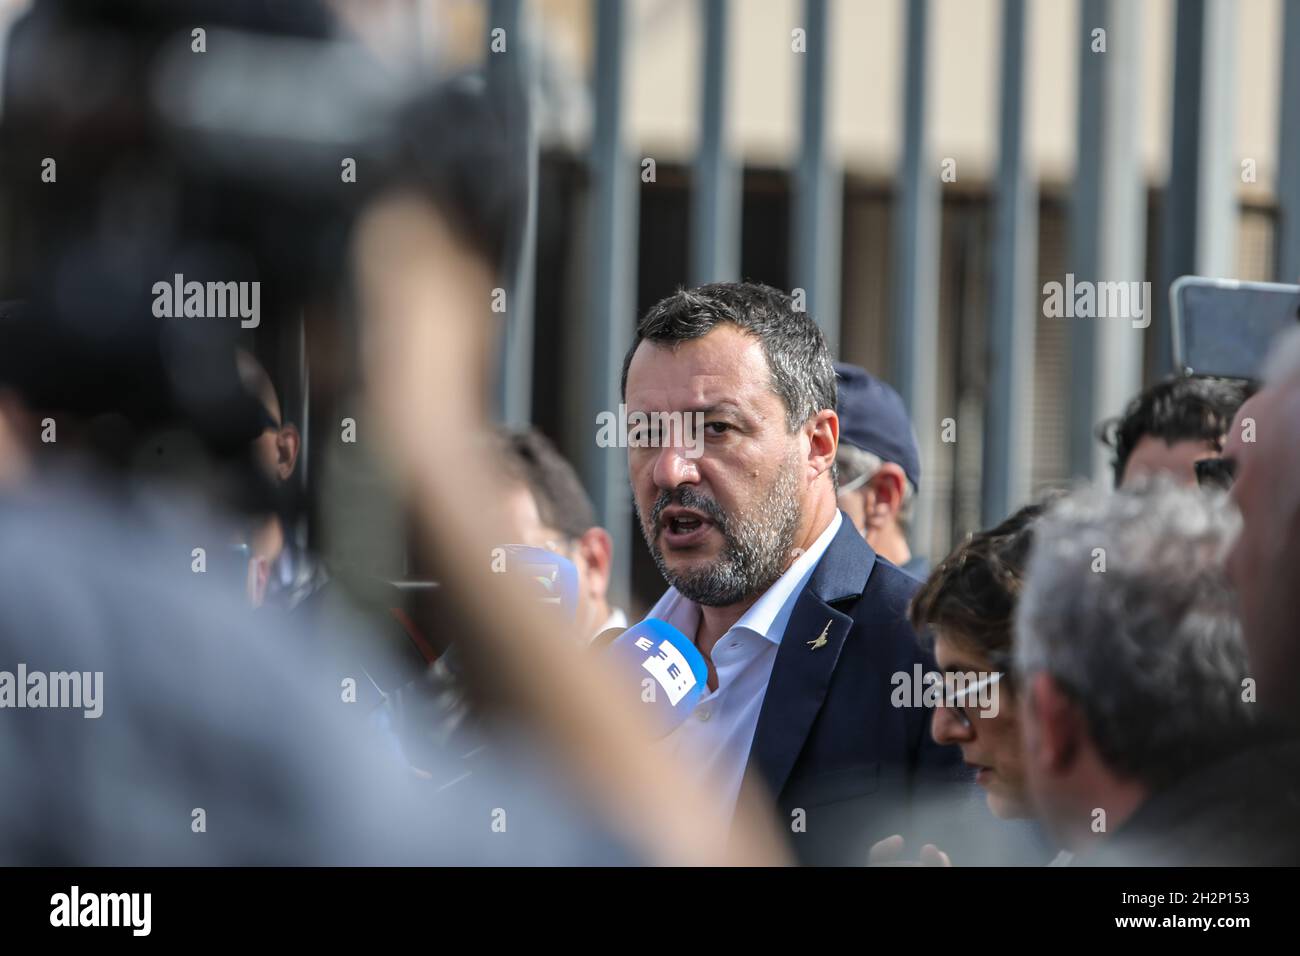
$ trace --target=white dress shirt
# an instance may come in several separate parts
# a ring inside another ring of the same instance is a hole
[[[605,622],[589,637],[589,642],[605,631],[611,628],[628,628],[628,621],[626,615],[623,609],[614,606]]]
[[[690,717],[667,737],[664,745],[678,757],[683,766],[697,770],[718,795],[718,809],[728,820],[733,814],[758,722],[760,711],[777,655],[777,651],[798,598],[841,525],[842,517],[838,509],[832,521],[816,540],[713,646],[712,659],[717,677],[717,689],[706,693]],[[700,607],[671,587],[646,616],[666,621],[695,641],[700,621]]]

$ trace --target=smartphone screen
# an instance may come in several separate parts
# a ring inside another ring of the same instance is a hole
[[[1244,379],[1257,379],[1273,341],[1284,330],[1300,322],[1300,286],[1183,276],[1172,286],[1174,356],[1177,366],[1186,372]]]

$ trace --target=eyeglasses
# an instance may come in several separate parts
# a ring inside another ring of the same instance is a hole
[[[969,728],[973,726],[971,711],[978,713],[981,708],[977,701],[973,704],[968,704],[968,700],[973,697],[978,698],[980,694],[988,688],[996,686],[1003,678],[1005,672],[993,672],[984,678],[953,693],[950,699],[946,701],[943,706],[953,712],[964,727]]]
[[[1203,488],[1226,490],[1231,489],[1236,474],[1236,460],[1227,458],[1208,458],[1193,462],[1198,485]]]
[[[862,475],[850,482],[838,485],[837,495],[845,494],[855,490],[874,477],[874,473],[868,473]]]
[[[281,422],[267,409],[263,406],[259,405],[258,414],[258,421],[264,430],[270,430],[279,431],[282,426]]]

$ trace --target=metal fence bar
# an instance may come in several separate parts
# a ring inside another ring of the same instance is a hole
[[[1235,273],[1236,191],[1238,180],[1232,154],[1234,113],[1231,73],[1235,35],[1231,6],[1219,0],[1182,0],[1176,7],[1173,107],[1169,178],[1163,199],[1160,285],[1156,287],[1156,334],[1151,344],[1157,350],[1150,363],[1157,377],[1173,371],[1172,338],[1168,295],[1171,282],[1183,273],[1230,277]]]
[[[892,336],[891,377],[909,412],[916,431],[923,468],[934,461],[936,417],[940,206],[939,168],[934,167],[926,131],[928,116],[926,75],[930,64],[927,51],[931,0],[913,0],[908,5],[905,29],[905,48],[902,150],[897,175],[897,196],[892,227],[894,258],[894,307]],[[910,535],[917,552],[924,552],[930,541],[934,508],[933,494],[925,488],[917,496]]]
[[[1300,167],[1300,108],[1295,101],[1295,96],[1300,94],[1300,0],[1285,0],[1284,13],[1281,83],[1279,99],[1279,135],[1276,186],[1279,211],[1277,251],[1274,274],[1279,282],[1300,283],[1300,176],[1296,172]]]
[[[1141,6],[1122,0],[1084,0],[1080,5],[1076,181],[1070,211],[1070,267],[1076,286],[1082,282],[1120,282],[1126,294],[1142,290],[1145,268],[1146,197],[1140,156]],[[1125,403],[1141,388],[1144,337],[1154,304],[1148,296],[1140,299],[1145,315],[1136,316],[1137,301],[1128,295],[1130,315],[1069,318],[1069,367],[1071,375],[1069,409],[1069,468],[1074,477],[1102,478],[1109,461],[1094,432],[1099,421],[1122,412]]]
[[[1001,31],[1002,39],[1000,89],[1000,148],[993,218],[993,261],[989,338],[989,393],[986,405],[983,454],[982,521],[986,527],[999,522],[1024,501],[1028,491],[1031,464],[1032,371],[1036,318],[1040,306],[1036,293],[1037,192],[1025,154],[1027,12],[1025,0],[1004,0]]]
[[[692,193],[691,248],[691,283],[697,285],[717,281],[734,281],[740,277],[740,174],[728,144],[727,123],[728,24],[732,0],[702,0],[701,12],[704,28],[701,48],[703,84],[701,88],[699,152],[696,158]]]
[[[805,290],[805,305],[821,329],[833,356],[839,355],[842,184],[839,169],[830,158],[828,146],[827,109],[829,86],[829,0],[805,0],[802,28],[805,32],[801,125],[801,148],[794,181],[793,242],[791,257],[791,287]]]
[[[511,138],[510,152],[526,171],[527,195],[522,222],[516,224],[521,234],[511,262],[504,263],[505,325],[498,388],[499,413],[505,422],[518,427],[530,423],[532,415],[535,263],[538,163],[538,141],[531,94],[534,83],[533,60],[525,34],[522,0],[490,0],[488,30],[504,29],[505,50],[487,54],[489,82],[498,85],[511,114],[507,119],[507,136]]]
[[[596,445],[598,415],[619,409],[621,366],[634,332],[638,206],[635,182],[624,145],[624,99],[628,6],[620,0],[595,0],[595,69],[593,77],[594,123],[589,166],[589,289],[585,336],[587,347],[580,426],[590,435],[581,439],[583,477],[601,522],[613,537],[614,551],[610,585],[612,601],[625,601],[629,592],[631,561],[631,505],[625,448],[601,448]]]

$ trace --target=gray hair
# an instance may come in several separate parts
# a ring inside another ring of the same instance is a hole
[[[759,283],[715,283],[688,290],[683,288],[652,306],[638,324],[634,341],[625,356],[620,389],[625,398],[629,366],[638,346],[646,340],[662,346],[675,347],[678,343],[702,337],[720,325],[730,324],[759,339],[770,370],[772,388],[786,407],[788,428],[791,433],[822,410],[836,408],[836,375],[822,333],[808,313],[796,310],[789,294]]]
[[[885,462],[878,456],[841,440],[838,446],[836,459],[839,486],[853,485],[857,481],[868,482],[878,473]],[[905,528],[910,524],[914,508],[915,488],[910,480],[905,479],[902,503],[898,517],[898,523]]]
[[[1112,771],[1160,787],[1230,749],[1253,721],[1252,707],[1241,699],[1247,664],[1235,597],[1224,572],[1224,560],[1241,523],[1223,494],[1176,487],[1164,478],[1108,494],[1088,487],[1063,498],[1040,521],[1017,616],[1016,665],[1022,680],[1037,672],[1049,673],[1081,707],[1094,743]]]

